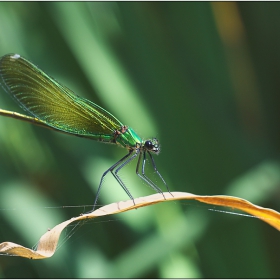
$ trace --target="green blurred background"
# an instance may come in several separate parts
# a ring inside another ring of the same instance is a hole
[[[235,195],[262,206],[280,210],[280,131],[279,127],[280,109],[280,3],[161,2],[24,3],[0,2],[0,54],[19,53],[78,94],[89,99],[110,111],[125,124],[131,126],[143,138],[158,137],[163,151],[155,159],[159,170],[173,191],[189,192],[202,195]],[[38,261],[0,255],[0,278],[33,278],[134,277],[280,278],[279,259],[279,231],[256,219],[212,211],[208,209],[231,210],[208,206],[188,201],[164,203],[97,220],[84,225],[72,236],[72,227],[68,227],[61,237],[61,247],[52,258]],[[125,154],[126,150],[88,140],[65,135],[12,119],[0,117],[0,242],[9,241],[32,247],[43,233],[57,224],[90,209],[82,205],[92,205],[100,178],[103,172]],[[135,164],[131,164],[121,174],[135,198],[154,193],[135,176]],[[112,178],[107,178],[99,202],[103,204],[128,199],[125,193]],[[0,97],[0,108],[24,113],[1,88]]]

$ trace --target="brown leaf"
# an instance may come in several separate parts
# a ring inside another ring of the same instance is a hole
[[[10,256],[18,256],[33,259],[42,259],[51,257],[55,252],[61,232],[66,226],[75,221],[90,219],[102,216],[110,215],[128,211],[134,209],[147,206],[161,202],[177,200],[189,200],[193,199],[208,204],[230,207],[234,209],[238,209],[255,216],[279,230],[280,230],[280,213],[274,210],[258,206],[251,203],[246,200],[236,197],[219,195],[217,196],[202,196],[181,192],[172,192],[172,196],[170,193],[164,193],[166,201],[161,194],[156,194],[144,197],[136,198],[134,205],[132,200],[116,202],[102,207],[89,214],[85,214],[78,217],[72,218],[56,226],[52,229],[46,232],[40,239],[36,251],[11,242],[4,242],[0,244],[0,253],[9,255]]]

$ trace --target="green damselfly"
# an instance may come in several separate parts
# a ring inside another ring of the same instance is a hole
[[[167,188],[170,193],[168,186],[157,168],[151,153],[158,154],[160,150],[159,142],[156,138],[144,140],[139,137],[132,128],[122,124],[117,118],[107,111],[96,104],[84,98],[75,95],[72,91],[49,76],[29,61],[17,54],[7,54],[0,58],[0,82],[5,91],[14,98],[24,110],[31,114],[30,116],[0,109],[0,115],[26,121],[30,123],[61,132],[102,142],[115,144],[127,149],[128,153],[122,158],[107,170],[103,174],[101,178],[94,202],[93,209],[95,208],[105,176],[110,172],[121,186],[129,197],[134,201],[133,197],[124,183],[118,174],[122,168],[134,159],[138,157],[136,168],[136,174],[158,193],[164,195],[161,189],[150,179],[145,174],[146,153],[150,157],[154,170]]]

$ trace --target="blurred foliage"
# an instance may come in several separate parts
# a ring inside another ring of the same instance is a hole
[[[172,191],[185,191],[202,195],[222,194],[235,195],[262,206],[280,210],[279,173],[280,130],[279,125],[280,85],[278,75],[280,71],[279,3],[223,2],[90,2],[76,3],[0,2],[0,55],[18,52],[79,95],[89,99],[110,111],[144,138],[156,136],[160,140],[162,151],[155,161]],[[275,278],[280,276],[278,261],[279,234],[275,229],[256,219],[208,211],[209,207],[186,202],[156,205],[82,226],[51,259],[36,261],[0,256],[0,277],[12,278],[153,277],[258,278]],[[113,146],[61,134],[15,120],[0,117],[0,193],[1,241],[12,241],[31,247],[47,229],[62,221],[90,209],[81,207],[55,208],[68,205],[82,206],[92,204],[101,174],[127,152]],[[130,164],[121,174],[135,197],[153,193],[135,175],[134,164]],[[116,182],[108,178],[101,192],[100,204],[128,199]],[[24,113],[1,89],[0,108]]]

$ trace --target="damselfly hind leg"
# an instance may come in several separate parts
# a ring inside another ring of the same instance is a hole
[[[95,208],[98,200],[102,185],[105,177],[108,173],[109,172],[111,172],[122,187],[130,198],[134,201],[134,200],[132,196],[126,187],[121,180],[121,182],[120,182],[118,177],[117,179],[113,172],[115,168],[128,158],[131,155],[132,151],[132,150],[122,158],[107,170],[104,172],[101,178],[98,189],[96,195],[92,210],[85,213],[83,214],[88,214],[94,211]]]
[[[130,193],[122,180],[118,174],[119,171],[130,162],[138,156],[138,152],[135,153],[135,154],[130,157],[119,166],[115,171],[116,172],[111,171],[116,180],[117,180],[122,187],[131,199],[135,205],[134,199]],[[131,154],[133,150],[132,149],[129,153],[130,156]]]

